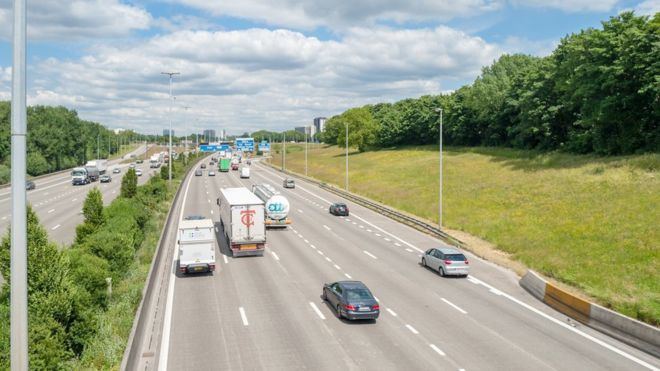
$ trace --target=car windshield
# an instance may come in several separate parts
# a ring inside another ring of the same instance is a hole
[[[371,294],[368,290],[364,289],[351,289],[346,291],[346,297],[349,301],[352,300],[372,299],[373,298]]]
[[[445,255],[445,260],[458,261],[463,261],[467,260],[465,256],[462,254],[449,254]]]
[[[85,171],[73,171],[72,174],[72,176],[76,176],[85,175]]]

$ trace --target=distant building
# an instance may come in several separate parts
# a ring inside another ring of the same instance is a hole
[[[305,126],[301,126],[303,127],[295,127],[295,129],[293,129],[297,132],[301,132],[299,133],[305,134],[307,130],[306,131],[307,127]]]
[[[318,117],[313,119],[313,125],[315,129],[315,133],[319,133],[323,132],[327,118],[323,117]]]
[[[208,129],[210,130],[204,130],[203,132],[203,136],[206,142],[215,142],[216,140],[216,131],[212,129]]]
[[[163,132],[163,136],[169,136],[170,134],[169,130],[168,129],[164,129]],[[172,136],[175,136],[175,132],[176,131],[172,130]]]
[[[221,140],[226,140],[226,131],[227,130],[223,129],[221,131]]]

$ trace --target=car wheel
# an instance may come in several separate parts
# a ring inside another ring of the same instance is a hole
[[[439,267],[438,274],[439,272],[440,276],[445,277],[445,273],[443,268],[441,267]]]
[[[427,267],[426,260],[425,262],[425,257],[424,259],[423,257],[421,262],[423,267]]]
[[[323,301],[327,301],[327,295],[325,289],[324,289],[322,293],[322,299]]]
[[[341,308],[340,305],[337,305],[336,310],[336,314],[339,319],[343,318],[343,316],[341,312]]]

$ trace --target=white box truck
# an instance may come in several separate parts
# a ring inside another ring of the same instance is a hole
[[[240,178],[250,178],[250,167],[248,166],[243,166],[240,170]]]
[[[265,203],[265,219],[266,227],[274,227],[285,228],[292,222],[288,217],[290,206],[287,198],[278,191],[270,184],[265,183],[263,184],[256,184],[252,186],[252,192]]]
[[[98,169],[99,175],[102,175],[106,173],[107,167],[107,160],[103,159],[94,159],[96,160],[91,160],[86,163],[84,167],[94,167]]]
[[[264,206],[264,202],[246,188],[242,187],[240,188],[223,188],[217,201],[220,211],[220,218],[226,240],[228,245],[232,252],[234,257],[241,256],[262,256],[266,247],[265,211]]]
[[[214,225],[212,219],[201,219],[197,220],[183,220],[179,223],[178,238],[178,255],[179,271],[182,273],[193,273],[210,272],[214,271],[216,266],[215,251],[216,240],[214,233]]]
[[[155,154],[150,157],[150,168],[159,168],[161,165],[161,157],[159,154]]]

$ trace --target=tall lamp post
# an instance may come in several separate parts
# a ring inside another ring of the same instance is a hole
[[[186,158],[188,157],[187,148],[188,140],[187,136],[185,137],[184,138],[184,147],[185,145],[184,154],[184,165],[188,164],[187,163]],[[188,106],[184,106],[183,108],[185,109],[185,119],[187,125],[188,116],[187,114],[188,110],[192,107]]]
[[[346,130],[345,143],[345,156],[346,160],[345,181],[345,188],[347,192],[349,189],[349,175],[348,171],[349,167],[348,150],[348,122],[346,122],[345,125]]]
[[[308,172],[308,136],[307,131],[308,127],[305,127],[305,176],[307,176]]]
[[[438,215],[439,213],[438,225],[441,230],[442,228],[442,217],[443,195],[443,152],[442,154],[443,146],[443,140],[442,136],[443,130],[443,109],[438,107],[435,111],[440,113],[439,140],[439,203],[438,201],[439,206]]]
[[[26,179],[26,143],[27,131],[26,108],[26,37],[27,15],[27,0],[14,0],[13,15],[13,48],[11,119],[11,189],[10,260],[10,359],[11,370],[16,371],[28,370],[28,301],[27,278],[27,204],[25,183]]]
[[[286,170],[285,162],[286,160],[286,130],[283,134],[283,156],[282,167],[282,171]]]
[[[170,100],[168,116],[169,116],[169,137],[168,170],[168,184],[171,184],[172,176],[172,134],[172,117],[171,115],[173,98],[172,93],[172,81],[174,75],[179,75],[179,72],[162,72],[160,73],[169,76],[169,90]]]

